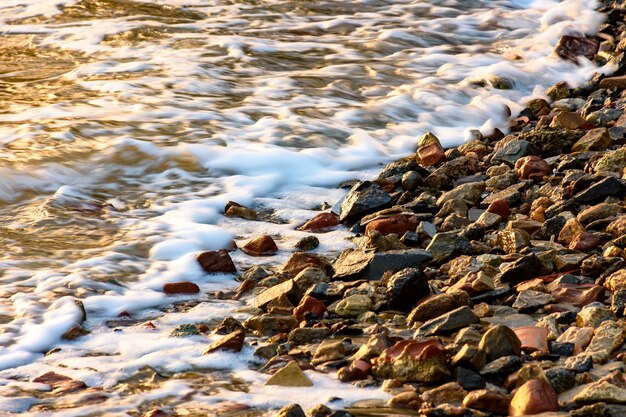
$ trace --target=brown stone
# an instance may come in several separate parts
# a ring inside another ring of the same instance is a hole
[[[462,404],[467,392],[456,382],[450,382],[422,393],[422,398],[425,402],[430,403],[436,406],[443,404],[449,404],[455,406],[459,406]]]
[[[611,274],[606,280],[604,284],[605,288],[614,293],[621,290],[626,290],[626,269],[621,269]]]
[[[621,236],[626,235],[626,215],[620,217],[613,221],[607,226],[606,231],[616,237],[620,237]]]
[[[375,230],[385,236],[393,233],[401,236],[408,231],[414,231],[417,225],[416,222],[410,220],[409,216],[401,215],[377,219],[376,219],[368,223],[366,227],[366,233],[368,233]]]
[[[626,75],[621,75],[623,76],[609,77],[604,79],[600,82],[600,86],[601,88],[612,89],[625,89],[626,87]]]
[[[586,231],[584,227],[576,218],[570,218],[565,224],[561,230],[558,237],[558,242],[562,244],[567,246],[575,239],[581,234]]]
[[[180,294],[195,294],[200,292],[200,289],[198,285],[192,282],[177,282],[175,283],[167,283],[163,285],[163,292],[169,295]]]
[[[528,326],[524,326],[513,329],[516,335],[517,335],[521,343],[521,349],[530,352],[535,352],[537,351],[547,353],[548,351],[548,344],[547,340],[548,334],[548,329],[543,327]]]
[[[236,273],[237,270],[227,250],[222,249],[217,251],[207,251],[197,255],[196,259],[205,272],[210,273]]]
[[[387,404],[392,407],[397,408],[403,408],[416,409],[420,407],[423,402],[420,396],[416,391],[411,390],[409,391],[405,391],[395,395],[390,399],[388,400]]]
[[[557,338],[557,342],[564,343],[574,343],[574,355],[581,353],[585,347],[589,344],[592,338],[594,333],[594,329],[590,327],[585,327],[581,328],[573,326],[566,328],[564,333]]]
[[[407,318],[408,323],[412,324],[416,322],[425,322],[439,316],[463,306],[471,304],[471,300],[468,294],[464,291],[452,291],[449,293],[437,294],[429,296],[419,301],[417,306],[411,312]]]
[[[87,385],[83,381],[75,380],[69,377],[52,372],[48,372],[32,380],[32,382],[49,385],[51,388],[51,393],[56,395],[59,394],[65,394],[87,388]]]
[[[501,415],[507,415],[511,399],[497,392],[486,389],[471,391],[463,400],[463,406],[469,408],[496,414]]]
[[[311,313],[318,317],[321,317],[327,309],[323,303],[315,298],[310,296],[305,296],[300,302],[298,306],[294,309],[293,314],[299,322],[303,320],[306,313]]]
[[[504,199],[500,199],[502,200],[497,200],[491,203],[487,208],[487,212],[493,213],[499,215],[503,220],[507,220],[510,214],[509,203]]]
[[[572,240],[569,245],[569,248],[575,250],[582,252],[588,252],[596,248],[601,244],[600,240],[594,233],[588,232],[583,232]]]
[[[325,259],[319,256],[303,252],[295,252],[286,263],[282,266],[282,272],[292,276],[296,275],[305,269],[311,267],[321,268],[327,275],[332,275],[333,271],[332,265]]]
[[[585,119],[581,117],[578,113],[574,112],[560,112],[553,118],[551,122],[549,127],[554,128],[577,129],[581,127],[585,123]]]
[[[426,167],[435,165],[446,160],[446,155],[437,137],[429,132],[420,138],[418,142],[418,148],[416,154],[416,162],[422,166]]]
[[[440,381],[449,377],[450,373],[447,367],[447,359],[446,352],[442,344],[436,339],[428,339],[421,341],[403,340],[384,350],[380,356],[374,360],[373,373],[380,378],[394,378],[404,382],[423,382],[430,383]]]
[[[204,351],[203,355],[209,354],[217,351],[228,350],[236,352],[240,352],[243,346],[245,337],[245,330],[239,329],[223,337],[219,340],[213,343]]]
[[[519,159],[515,164],[515,168],[518,174],[521,179],[540,179],[547,175],[549,175],[551,171],[549,166],[546,161],[539,157],[535,156],[526,156]]]
[[[607,149],[613,141],[607,129],[602,127],[602,128],[591,129],[573,145],[572,150],[573,152],[596,151],[602,151]]]
[[[270,256],[275,255],[278,250],[278,248],[272,237],[268,235],[263,235],[253,239],[247,243],[241,248],[243,252],[251,256]]]
[[[337,376],[340,381],[345,382],[350,382],[354,381],[367,379],[369,373],[371,369],[371,365],[369,362],[362,360],[358,359],[353,361],[350,365],[342,368],[337,372]]]
[[[533,415],[545,412],[554,411],[559,411],[558,396],[554,389],[548,382],[541,380],[532,380],[527,382],[518,389],[510,403],[509,412],[509,416],[516,416]]]
[[[249,220],[257,220],[257,213],[253,210],[249,208],[239,204],[235,202],[229,201],[225,207],[225,216],[230,217],[236,217],[243,218]]]
[[[592,61],[598,51],[600,43],[595,39],[582,36],[563,35],[560,39],[555,49],[555,51],[561,58],[572,61],[576,63],[578,62],[578,57],[582,56]]]
[[[572,284],[560,284],[550,291],[556,302],[571,304],[577,307],[582,307],[594,301],[604,301],[605,295],[604,287],[594,284],[584,284],[580,285]]]
[[[142,414],[142,417],[170,417],[173,415],[168,413],[167,413],[157,408],[155,408]]]
[[[320,213],[315,216],[297,229],[303,231],[307,231],[315,233],[326,232],[339,225],[339,217],[336,213],[330,212],[326,212],[324,213]]]

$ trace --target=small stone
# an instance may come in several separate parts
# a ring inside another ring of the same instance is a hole
[[[586,350],[586,353],[591,356],[594,363],[604,363],[609,359],[612,352],[625,342],[626,336],[626,327],[623,322],[611,321],[603,321],[600,325],[595,328],[594,336]]]
[[[214,331],[213,333],[216,334],[226,335],[234,332],[237,330],[244,330],[243,325],[237,320],[232,317],[226,317]]]
[[[492,390],[484,389],[473,391],[467,394],[463,401],[463,406],[468,408],[501,415],[507,415],[511,400],[510,398]]]
[[[523,157],[530,155],[536,154],[537,150],[529,141],[523,140],[513,140],[494,152],[494,155],[490,161],[495,164],[503,162],[513,167],[517,161]]]
[[[574,343],[574,354],[580,353],[590,342],[593,335],[594,329],[590,327],[581,328],[573,326],[566,329],[562,335],[557,338],[557,342],[564,343]]]
[[[575,396],[573,400],[579,404],[591,404],[600,402],[614,404],[626,404],[626,388],[611,383],[605,380],[601,380],[596,382],[586,385],[584,389]]]
[[[545,370],[545,376],[554,389],[559,394],[573,388],[577,385],[576,380],[575,373],[563,367],[556,367]]]
[[[369,311],[372,307],[372,301],[368,296],[360,294],[354,294],[340,301],[337,305],[335,310],[336,314],[342,317],[355,317],[364,312]]]
[[[573,145],[572,150],[574,152],[601,151],[604,151],[610,146],[613,141],[607,129],[605,128],[596,128],[589,131]]]
[[[512,230],[502,230],[498,232],[498,239],[499,245],[505,252],[510,253],[519,253],[523,249],[530,246],[530,236],[527,231],[522,230],[514,229]]]
[[[280,333],[288,333],[298,325],[298,321],[292,315],[272,314],[264,314],[257,316],[253,316],[247,319],[243,324],[246,329],[264,335]]]
[[[436,136],[429,132],[428,132],[418,140],[418,147],[415,158],[417,163],[424,167],[433,166],[445,161],[446,157],[439,140]]]
[[[545,412],[554,411],[560,411],[557,394],[552,386],[548,382],[541,380],[531,380],[522,385],[516,392],[511,401],[509,409],[509,415],[514,416],[533,415]]]
[[[603,88],[616,90],[614,89],[622,89],[626,88],[626,76],[622,75],[623,76],[608,77],[603,79],[600,83],[600,87]]]
[[[313,386],[313,384],[308,377],[306,377],[298,365],[296,361],[291,361],[284,367],[279,370],[266,381],[265,385],[281,386],[288,387],[308,387]]]
[[[339,217],[336,213],[330,212],[326,212],[324,213],[320,213],[315,216],[304,224],[298,228],[298,230],[311,232],[314,233],[318,233],[325,232],[329,231],[340,224],[339,221]]]
[[[521,349],[528,352],[538,352],[548,353],[548,344],[547,340],[548,336],[548,331],[546,328],[533,326],[525,326],[514,329],[514,331],[521,343]]]
[[[455,232],[447,232],[443,233],[438,233],[435,235],[426,249],[426,251],[432,254],[434,260],[440,262],[445,260],[453,256],[464,254],[471,254],[473,250],[472,246],[466,237]]]
[[[370,363],[362,360],[354,360],[349,366],[341,368],[337,373],[338,379],[343,382],[350,382],[367,379],[371,367]]]
[[[306,416],[303,409],[302,409],[300,405],[296,404],[291,404],[286,406],[279,410],[277,414],[273,417],[306,417]]]
[[[451,359],[451,365],[454,367],[459,367],[459,366],[471,369],[477,371],[481,370],[484,366],[486,361],[486,357],[484,352],[476,347],[468,344],[464,344],[460,351]]]
[[[417,225],[416,222],[410,220],[408,216],[401,215],[394,216],[376,219],[368,223],[366,227],[366,233],[376,230],[384,236],[394,233],[400,236],[411,230],[415,230]]]
[[[423,299],[411,312],[407,318],[407,322],[412,325],[415,322],[425,322],[435,318],[460,307],[469,305],[471,302],[469,295],[464,291],[451,291],[448,293],[436,294]]]
[[[428,284],[428,280],[420,270],[416,268],[406,268],[396,273],[388,280],[386,293],[388,301],[389,307],[394,310],[406,311],[412,309],[418,300],[430,294],[430,288]]]
[[[271,256],[277,254],[278,248],[275,242],[270,235],[263,235],[253,239],[244,245],[241,249],[243,252],[251,256]]]
[[[499,215],[503,220],[507,220],[510,213],[509,204],[507,200],[501,199],[503,200],[497,200],[492,202],[487,208],[487,212]]]
[[[569,246],[570,249],[582,252],[589,252],[596,248],[601,244],[600,240],[594,233],[588,232],[583,232],[571,240]]]
[[[518,174],[521,179],[535,179],[540,180],[545,176],[550,174],[550,169],[548,164],[542,158],[535,156],[526,156],[516,161],[515,168]]]
[[[298,304],[302,296],[301,290],[295,282],[293,278],[282,283],[269,288],[264,291],[255,297],[254,304],[255,307],[260,308],[264,307],[270,303],[277,300],[281,297],[285,297],[294,305]]]
[[[579,354],[579,355],[572,357],[567,358],[564,363],[566,369],[570,370],[576,373],[581,373],[588,372],[593,366],[593,362],[591,356],[586,354]]]
[[[346,353],[345,349],[345,345],[343,340],[330,340],[326,339],[317,348],[313,357],[311,364],[315,366],[327,362],[343,359]]]
[[[236,217],[245,219],[250,220],[257,220],[257,213],[253,210],[249,208],[234,202],[229,201],[225,208],[225,215],[228,217]]]
[[[405,391],[395,395],[390,399],[388,400],[387,405],[394,408],[405,408],[416,409],[420,407],[423,402],[419,395],[416,391],[410,390],[412,391]]]
[[[586,231],[584,227],[580,224],[576,218],[572,218],[567,220],[560,232],[558,238],[559,243],[564,245],[568,245],[581,234]]]
[[[282,272],[290,276],[295,276],[304,270],[311,267],[322,269],[328,275],[332,274],[333,270],[332,265],[325,259],[319,256],[313,254],[302,252],[297,252],[292,254],[288,261],[282,267]]]
[[[455,406],[460,406],[467,393],[457,382],[450,382],[436,388],[430,389],[422,394],[422,399],[426,402],[436,405],[445,404],[449,404]]]
[[[301,251],[309,251],[314,249],[318,247],[320,243],[318,238],[315,236],[307,236],[305,237],[300,239],[294,246],[295,248],[300,250]]]
[[[81,325],[79,324],[75,324],[77,325],[74,325],[67,331],[62,335],[62,339],[67,340],[74,340],[86,335],[90,333],[90,332]]]
[[[385,207],[390,204],[392,200],[390,195],[386,192],[382,190],[378,184],[370,181],[364,181],[358,183],[349,191],[341,205],[341,213],[339,219],[340,223],[354,223],[362,217],[366,215],[377,211]]]
[[[450,376],[450,372],[447,367],[445,350],[439,341],[435,339],[431,339],[418,342],[407,340],[403,340],[388,348],[374,361],[373,372],[378,378],[395,378],[403,382],[414,382],[433,383],[446,379]]]
[[[560,284],[555,286],[550,290],[556,302],[571,304],[577,307],[582,307],[595,301],[603,301],[605,297],[605,291],[601,286],[593,284],[575,285],[577,284]]]
[[[487,378],[498,378],[503,377],[512,373],[519,369],[521,365],[521,361],[519,357],[514,355],[510,355],[508,356],[504,356],[494,360],[486,364],[481,371],[481,375]]]
[[[81,390],[87,388],[87,385],[82,381],[73,379],[69,377],[52,372],[48,372],[32,380],[32,382],[49,385],[51,389],[51,394],[56,395],[65,394]]]
[[[228,350],[236,352],[240,352],[243,346],[245,337],[245,331],[239,329],[232,333],[223,337],[219,340],[213,343],[204,351],[203,355],[209,354],[217,351]]]
[[[415,335],[417,337],[448,333],[478,322],[480,321],[469,306],[463,306],[454,310],[432,319],[422,325],[417,331]]]
[[[510,283],[511,285],[515,285],[521,282],[538,276],[540,271],[542,268],[541,262],[535,254],[531,253],[505,266],[501,269],[500,278],[501,282],[506,283]]]
[[[599,40],[582,36],[568,35],[562,35],[554,51],[562,58],[578,64],[578,57],[584,57],[589,60],[593,60],[600,46]]]
[[[398,271],[407,268],[418,267],[426,261],[431,259],[431,254],[421,249],[392,250],[381,253],[374,253],[350,249],[346,249],[334,263],[334,279],[348,281],[359,279],[377,280],[381,279],[384,273],[390,271]]]
[[[236,273],[237,270],[230,256],[227,251],[222,249],[217,251],[207,251],[200,254],[196,257],[196,259],[204,271],[208,273]]]
[[[569,97],[569,90],[568,86],[566,82],[561,81],[554,85],[548,88],[544,93],[553,101],[557,101]]]
[[[486,384],[485,381],[480,374],[472,370],[462,367],[457,367],[454,372],[454,378],[458,384],[468,391],[485,388]]]
[[[581,127],[585,123],[585,119],[575,112],[564,111],[557,114],[552,120],[550,124],[550,128],[556,128],[577,129]]]
[[[582,225],[586,226],[591,223],[598,220],[609,218],[616,216],[621,213],[623,209],[620,205],[616,204],[606,203],[601,203],[590,207],[582,211],[578,214],[577,218]]]
[[[312,314],[318,318],[322,316],[326,311],[326,307],[322,302],[311,296],[305,295],[300,302],[293,312],[294,318],[295,316],[297,320],[302,321],[307,313]]]
[[[449,191],[442,194],[437,201],[437,206],[443,206],[444,203],[450,200],[461,200],[470,204],[476,205],[480,199],[482,193],[485,189],[485,184],[482,182],[472,182],[460,185]]]
[[[488,361],[492,361],[501,357],[509,355],[514,355],[519,356],[521,352],[521,342],[513,330],[508,327],[501,325],[497,325],[488,329],[481,339],[478,348],[485,352]]]
[[[183,324],[178,326],[171,331],[169,335],[171,337],[187,337],[191,336],[200,335],[201,333],[198,327],[194,324]]]
[[[200,292],[200,289],[198,285],[192,282],[177,282],[175,283],[167,283],[163,285],[163,292],[169,295],[182,294],[196,294]]]
[[[603,307],[594,306],[590,305],[582,309],[578,314],[576,318],[576,323],[578,327],[589,327],[596,328],[603,322],[608,320],[611,321],[615,321],[616,319],[614,313],[607,309]]]

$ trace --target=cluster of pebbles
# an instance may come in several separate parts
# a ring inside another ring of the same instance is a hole
[[[456,148],[445,150],[431,132],[420,138],[415,154],[386,166],[376,180],[353,182],[339,209],[320,213],[298,229],[310,233],[296,245],[297,251],[279,268],[252,267],[240,276],[240,288],[221,297],[251,300],[250,316],[243,324],[229,317],[214,330],[198,325],[183,325],[174,336],[211,332],[224,335],[204,352],[223,350],[240,351],[245,344],[256,347],[255,355],[265,362],[259,370],[270,375],[267,385],[315,388],[303,369],[336,374],[339,380],[360,387],[381,387],[392,395],[386,406],[412,415],[445,416],[533,415],[586,417],[626,415],[626,171],[626,42],[626,5],[604,2],[608,20],[596,37],[564,36],[555,52],[564,59],[575,60],[582,56],[617,68],[611,76],[598,75],[579,88],[560,83],[546,90],[544,99],[532,99],[511,123],[508,136],[497,130],[488,136],[473,131],[473,139]],[[309,252],[319,244],[316,235],[346,225],[354,232],[354,246],[334,260]],[[196,258],[206,273],[237,273],[227,250],[204,252]],[[334,411],[321,405],[305,413],[296,403],[279,410],[277,417],[350,416],[349,410]],[[272,237],[265,235],[253,239],[240,249],[250,256],[272,256],[279,250]],[[49,372],[35,380],[62,389],[85,389],[82,383]],[[162,290],[169,294],[198,293],[196,283],[167,283]],[[256,219],[255,211],[231,202],[224,210],[228,216]],[[79,337],[84,333],[78,325],[65,338]],[[146,416],[169,415],[153,409]]]

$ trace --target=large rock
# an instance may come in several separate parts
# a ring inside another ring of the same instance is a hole
[[[278,248],[275,242],[271,236],[267,235],[262,235],[247,242],[241,249],[245,253],[251,256],[271,256],[277,254]]]
[[[332,275],[333,271],[332,265],[325,259],[319,256],[303,252],[295,252],[282,267],[282,272],[290,276],[295,276],[304,270],[310,267],[313,267],[321,269],[328,275]]]
[[[435,339],[431,339],[418,342],[417,341],[405,340],[399,342],[387,349],[374,361],[373,374],[379,378],[394,378],[403,382],[412,382],[433,383],[441,381],[446,379],[450,376],[450,372],[447,367],[447,360],[445,350],[439,341]]]
[[[473,250],[471,243],[466,237],[456,232],[446,232],[444,233],[438,233],[435,235],[426,249],[426,251],[432,254],[434,260],[438,262],[444,261],[450,258],[450,257],[465,254],[472,254]]]
[[[466,306],[462,306],[439,317],[432,319],[425,323],[417,330],[415,335],[416,337],[429,336],[447,333],[460,329],[479,322],[479,318],[474,313],[470,307]]]
[[[430,254],[420,249],[394,250],[380,253],[368,252],[348,249],[341,254],[334,264],[335,275],[332,277],[337,280],[344,280],[346,281],[360,279],[377,280],[381,279],[383,274],[388,271],[398,271],[405,268],[418,267],[431,258]]]
[[[386,292],[389,308],[394,310],[407,311],[414,307],[418,300],[429,295],[430,291],[427,278],[418,268],[406,268],[396,273],[388,280]]]
[[[515,355],[519,356],[521,352],[521,342],[513,330],[508,327],[501,325],[497,325],[488,329],[481,339],[479,345],[479,349],[485,352],[488,361],[492,361],[501,357],[511,355]]]
[[[540,414],[544,412],[557,411],[560,409],[557,394],[551,385],[547,381],[535,379],[527,382],[518,389],[510,403],[509,412],[509,416],[519,416]]]
[[[603,151],[609,147],[613,141],[607,129],[605,128],[599,128],[590,130],[572,146],[572,152],[600,151]]]
[[[439,140],[436,136],[429,132],[428,132],[418,140],[418,150],[417,148],[415,159],[418,164],[424,167],[432,166],[444,161],[445,161],[446,157]]]
[[[237,270],[230,256],[226,250],[222,249],[217,251],[207,251],[199,254],[196,258],[197,261],[205,272],[210,273],[236,273]]]
[[[601,380],[587,385],[574,397],[574,402],[581,404],[590,404],[602,402],[605,403],[622,404],[626,404],[626,388],[611,383],[605,380]]]
[[[579,204],[586,204],[600,201],[610,196],[618,196],[623,192],[624,186],[619,179],[612,177],[607,177],[593,184],[586,189],[581,191],[573,197],[573,201]]]
[[[366,215],[386,207],[390,204],[392,200],[388,193],[382,190],[378,184],[368,181],[358,183],[349,191],[341,205],[341,213],[338,221],[345,223],[353,223]]]

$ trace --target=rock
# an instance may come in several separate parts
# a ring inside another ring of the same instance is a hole
[[[400,393],[395,395],[390,399],[388,400],[387,405],[394,408],[399,408],[416,409],[420,407],[423,402],[420,397],[420,395],[415,391],[411,390],[409,391],[404,391]]]
[[[571,304],[577,307],[582,307],[595,301],[603,301],[605,297],[604,289],[600,285],[590,284],[579,285],[573,284],[560,284],[551,288],[551,292],[556,302]]]
[[[626,289],[626,269],[621,269],[611,274],[608,278],[606,278],[604,285],[605,288],[614,293]]]
[[[415,171],[408,171],[403,174],[401,182],[402,187],[407,191],[411,191],[415,190],[422,181],[421,176]]]
[[[510,186],[503,190],[491,193],[483,199],[482,204],[485,205],[489,205],[495,201],[499,200],[503,200],[507,201],[509,205],[514,205],[518,203],[521,199],[522,195],[522,190],[528,186],[525,182],[520,182]]]
[[[328,275],[332,275],[333,271],[332,265],[325,259],[319,256],[303,252],[297,252],[292,254],[289,260],[282,266],[282,272],[290,276],[295,276],[307,268],[313,267],[321,269]]]
[[[577,236],[572,239],[568,247],[570,249],[582,252],[589,252],[596,248],[601,244],[600,240],[594,233],[588,232],[583,232]]]
[[[296,361],[291,361],[286,366],[279,370],[266,381],[265,385],[281,386],[288,387],[309,387],[314,385],[304,374]]]
[[[214,334],[219,334],[224,335],[232,333],[238,330],[244,330],[243,325],[237,320],[232,317],[226,317],[221,323],[214,331]]]
[[[236,273],[237,270],[230,256],[227,251],[222,249],[217,251],[208,251],[200,253],[196,258],[197,261],[205,272],[210,273]]]
[[[81,325],[79,324],[75,324],[60,337],[64,340],[74,340],[78,338],[86,335],[90,333],[90,332]]]
[[[574,152],[601,151],[606,150],[610,146],[613,141],[607,129],[605,128],[596,128],[589,131],[573,145],[572,150]]]
[[[498,200],[492,202],[488,207],[486,211],[490,213],[496,214],[500,216],[503,220],[507,220],[510,214],[509,203],[504,199]]]
[[[367,379],[371,367],[370,363],[362,360],[355,360],[348,366],[340,369],[337,374],[339,380],[343,382],[350,382],[354,381]]]
[[[515,168],[518,174],[521,179],[532,179],[541,180],[544,176],[549,175],[551,171],[549,166],[546,161],[539,157],[535,156],[526,156],[521,158],[515,162]]]
[[[586,121],[590,124],[596,126],[606,126],[610,123],[615,121],[621,117],[623,113],[622,110],[610,108],[600,108],[602,109],[588,113],[586,117]]]
[[[514,372],[521,366],[521,361],[519,357],[514,355],[510,355],[508,356],[504,356],[494,360],[486,364],[481,371],[481,375],[489,379],[492,378],[501,378]]]
[[[391,203],[392,200],[388,193],[382,190],[378,184],[368,181],[364,181],[358,183],[349,191],[341,205],[341,213],[339,219],[340,223],[354,223],[364,216],[384,208]]]
[[[569,152],[573,144],[584,135],[583,131],[564,129],[537,128],[530,131],[521,133],[517,138],[521,140],[526,140],[530,142],[540,150],[540,153],[543,158],[558,155]]]
[[[412,230],[414,231],[417,225],[415,221],[411,221],[407,215],[398,215],[394,216],[388,217],[373,220],[366,225],[366,233],[376,230],[385,236],[393,233],[401,236],[408,231]]]
[[[436,136],[429,132],[428,132],[418,140],[418,147],[415,158],[416,162],[422,166],[426,167],[436,165],[441,162],[445,161],[446,157],[439,140]]]
[[[572,240],[576,239],[578,236],[586,231],[584,227],[580,224],[576,218],[571,218],[567,220],[560,232],[558,238],[558,242],[566,246],[570,244]]]
[[[485,189],[485,184],[482,182],[472,182],[470,183],[462,184],[449,191],[442,194],[437,201],[437,206],[442,206],[446,202],[452,200],[461,200],[470,204],[476,205],[480,199],[482,193]]]
[[[320,242],[318,238],[314,236],[307,236],[305,237],[300,239],[294,246],[295,248],[300,250],[301,251],[309,251],[314,249],[318,247]]]
[[[556,367],[545,370],[545,376],[554,389],[559,394],[573,388],[577,385],[576,380],[575,373],[563,367]]]
[[[560,39],[554,51],[562,58],[578,64],[578,57],[584,57],[589,60],[593,60],[599,48],[600,44],[597,39],[589,38],[583,36],[563,35]]]
[[[595,172],[600,172],[604,171],[611,172],[623,173],[626,165],[626,147],[621,147],[621,148],[611,151],[605,153],[604,156],[597,160],[593,167]]]
[[[267,235],[263,235],[253,239],[244,245],[241,249],[243,252],[251,256],[271,256],[277,254],[278,248],[271,236]]]
[[[336,213],[330,212],[325,212],[318,214],[308,221],[303,225],[298,228],[298,230],[311,232],[316,233],[326,232],[330,230],[339,225],[339,217]]]
[[[444,261],[450,257],[465,254],[471,254],[473,250],[472,246],[466,237],[456,232],[446,232],[444,233],[437,233],[433,238],[428,246],[427,245],[426,251],[432,254],[434,260],[438,262]]]
[[[607,177],[591,185],[586,189],[580,192],[573,197],[573,201],[579,204],[586,204],[599,201],[611,196],[616,196],[622,193],[624,187],[620,181],[613,177]]]
[[[298,325],[298,321],[292,315],[268,314],[264,314],[259,316],[253,316],[247,319],[243,324],[246,329],[264,335],[280,333],[288,333]]]
[[[374,360],[373,373],[379,378],[394,378],[404,382],[414,382],[433,383],[444,380],[451,375],[446,365],[447,360],[445,350],[439,341],[435,339],[430,339],[420,342],[405,340],[399,342],[384,351],[378,358]]]
[[[541,263],[535,254],[531,253],[507,265],[501,269],[500,278],[501,282],[506,283],[510,283],[511,285],[515,285],[521,282],[538,276],[542,267]]]
[[[590,342],[593,335],[594,329],[589,327],[584,328],[574,327],[570,327],[565,330],[563,334],[557,338],[557,342],[564,343],[574,343],[574,353],[577,354],[581,352]]]
[[[510,404],[509,411],[509,416],[516,416],[533,415],[545,412],[554,411],[560,411],[557,394],[553,388],[548,382],[541,380],[532,380],[527,382],[518,389],[512,399]]]
[[[300,302],[293,312],[294,317],[301,322],[304,319],[306,314],[311,314],[318,318],[322,316],[326,311],[326,307],[322,302],[311,296],[305,295]]]
[[[191,336],[200,335],[201,333],[198,327],[194,324],[183,324],[178,326],[171,331],[169,335],[171,337],[187,337]]]
[[[335,273],[333,277],[336,280],[342,280],[346,281],[358,279],[379,280],[386,271],[398,271],[405,268],[418,267],[423,263],[431,258],[430,254],[420,249],[394,250],[381,253],[366,252],[357,250],[348,249],[341,254],[334,264]]]
[[[177,282],[175,283],[167,283],[163,285],[163,292],[169,295],[182,294],[195,294],[200,292],[200,289],[198,285],[192,282]]]
[[[331,330],[327,328],[323,327],[316,328],[308,327],[298,327],[290,332],[288,337],[288,341],[296,345],[301,345],[315,342],[319,342],[331,336]]]
[[[229,201],[225,208],[225,216],[230,217],[236,217],[243,218],[249,220],[257,220],[257,213],[253,210],[249,208],[234,202]]]
[[[601,380],[590,384],[587,384],[584,389],[577,394],[573,399],[577,404],[591,404],[600,402],[618,404],[626,404],[626,390],[624,387],[620,387],[605,380]]]
[[[302,296],[301,290],[295,283],[293,278],[282,283],[269,288],[264,291],[255,297],[254,303],[254,307],[261,308],[266,306],[270,303],[275,302],[283,297],[287,298],[291,304],[296,305],[298,304]]]
[[[569,88],[566,82],[562,81],[548,88],[544,93],[553,101],[557,101],[569,97]]]
[[[546,328],[533,326],[525,326],[514,329],[514,331],[521,343],[521,349],[528,352],[538,352],[548,353],[548,344],[547,340],[548,336],[548,331]]]
[[[519,356],[521,352],[521,342],[513,330],[508,327],[501,325],[497,325],[488,329],[481,339],[478,347],[485,353],[488,361],[492,361],[501,357],[509,355],[514,355]]]
[[[306,292],[309,288],[319,283],[324,283],[329,281],[329,277],[322,269],[315,267],[309,267],[304,269],[297,274],[293,280],[297,286],[302,292]]]
[[[613,321],[617,320],[614,313],[607,309],[603,307],[595,306],[591,305],[582,309],[578,314],[576,318],[576,323],[578,327],[589,327],[596,328],[603,322],[608,320]]]
[[[486,389],[481,389],[479,390],[473,391],[467,394],[463,401],[463,406],[469,408],[499,415],[507,415],[511,399],[497,392]]]
[[[300,405],[296,404],[291,404],[287,406],[286,406],[279,410],[277,414],[273,417],[306,417],[306,416],[303,409],[302,409]]]
[[[469,306],[462,306],[439,317],[430,320],[422,325],[416,332],[415,337],[430,336],[438,334],[448,333],[478,322],[480,321]]]
[[[223,337],[219,340],[213,343],[204,351],[203,355],[209,354],[217,351],[228,350],[236,352],[240,352],[243,346],[245,337],[245,331],[239,329],[230,334]]]
[[[621,236],[626,235],[626,216],[620,216],[609,224],[606,229],[607,233],[609,233],[616,237],[620,237]]]
[[[529,141],[523,140],[513,140],[500,149],[495,152],[491,160],[491,162],[495,164],[503,162],[513,167],[518,160],[526,156],[536,154],[537,150]]]
[[[477,371],[481,370],[484,366],[486,361],[486,357],[484,351],[480,350],[475,346],[467,344],[465,344],[457,353],[451,360],[451,365],[454,367],[463,367],[471,369]]]
[[[445,404],[449,404],[455,406],[460,406],[462,403],[467,393],[457,382],[450,382],[422,393],[422,399],[426,402],[436,405]]]
[[[331,340],[327,339],[322,342],[317,348],[311,362],[312,365],[316,366],[323,363],[343,359],[346,353],[345,349],[345,345],[343,340]]]
[[[407,318],[407,322],[411,325],[416,321],[425,322],[460,307],[470,305],[471,300],[468,294],[464,291],[451,291],[448,293],[438,294],[430,296],[422,300],[411,312]]]
[[[485,388],[486,384],[484,379],[476,372],[472,370],[465,368],[461,367],[457,367],[454,372],[454,378],[458,384],[468,391]]]
[[[556,267],[557,271],[570,271],[574,270],[579,269],[583,261],[588,255],[584,253],[567,253],[554,256],[553,265]]]
[[[368,232],[364,236],[353,238],[353,242],[357,245],[358,249],[365,252],[387,252],[395,250],[405,250],[409,248],[397,237],[399,236],[395,234],[391,234],[384,236],[378,231],[373,230]],[[404,241],[406,237],[411,232],[407,232],[402,237]],[[419,246],[419,236],[416,244]]]
[[[591,356],[586,354],[579,354],[579,355],[572,357],[567,358],[564,363],[566,369],[570,370],[576,373],[581,373],[588,372],[593,366],[593,362]]]
[[[368,296],[360,294],[354,294],[340,301],[335,310],[336,314],[342,317],[355,317],[364,312],[369,311],[372,307],[372,301]]]
[[[585,119],[575,112],[564,111],[558,113],[552,120],[549,127],[552,128],[579,129],[585,122]]]
[[[411,309],[416,303],[420,299],[430,294],[430,288],[427,280],[423,273],[418,268],[406,268],[396,273],[388,280],[386,292],[389,308],[395,310],[406,311]]]
[[[602,322],[595,330],[594,335],[589,345],[586,350],[586,353],[591,356],[594,363],[604,363],[609,359],[612,352],[625,342],[626,336],[626,327],[623,322],[611,321],[606,320]]]
[[[613,90],[622,89],[626,88],[626,76],[622,75],[623,76],[610,77],[604,78],[600,83],[600,87]]]
[[[505,252],[510,253],[519,253],[523,249],[530,246],[530,236],[527,231],[522,230],[514,229],[512,230],[502,230],[498,232],[498,241],[499,245]]]
[[[369,361],[374,358],[380,356],[381,353],[390,346],[390,341],[386,334],[382,333],[372,335],[368,340],[366,344],[362,345],[357,352],[353,355],[352,359],[357,360],[362,360]]]
[[[87,385],[82,381],[73,379],[69,377],[52,372],[48,372],[32,380],[32,382],[37,383],[45,384],[50,386],[52,395],[60,395],[78,391],[87,388]]]

